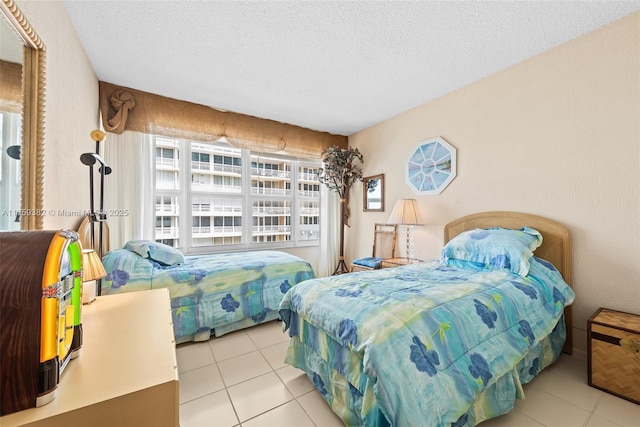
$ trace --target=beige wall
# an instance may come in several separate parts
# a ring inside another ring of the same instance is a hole
[[[98,127],[98,81],[89,61],[61,1],[33,1],[17,0],[17,4],[43,41],[46,47],[46,109],[45,113],[46,129],[45,135],[44,208],[47,213],[44,222],[44,229],[76,228],[81,218],[75,215],[64,215],[61,211],[81,211],[89,209],[88,167],[82,164],[79,159],[82,152],[94,152],[95,144],[90,137],[90,132]]]
[[[623,19],[494,75],[351,136],[350,145],[358,147],[365,156],[364,176],[385,173],[386,200],[384,213],[362,213],[361,187],[351,193],[352,228],[347,230],[347,259],[371,252],[373,223],[386,221],[397,199],[411,197],[418,200],[426,225],[415,229],[417,257],[426,259],[438,257],[442,244],[443,225],[452,219],[475,212],[490,210],[509,210],[533,213],[559,221],[570,229],[573,239],[574,287],[578,296],[574,306],[575,348],[586,350],[586,320],[600,306],[640,313],[640,94],[640,12]],[[405,184],[404,163],[419,142],[434,136],[441,136],[458,149],[457,176],[441,195],[419,197]]]
[[[640,156],[640,12],[481,81],[351,136],[350,144],[358,147],[365,155],[365,175],[386,174],[386,211],[363,213],[360,187],[351,193],[352,227],[346,229],[346,259],[371,253],[373,223],[386,221],[397,198],[416,197],[427,225],[416,229],[416,254],[422,258],[436,258],[442,246],[442,227],[449,219],[484,210],[517,210],[550,217],[570,227],[574,241],[574,284],[578,297],[575,305],[576,347],[585,349],[584,333],[587,318],[599,305],[639,313],[640,289]],[[75,228],[80,217],[58,215],[59,210],[75,211],[88,209],[88,168],[79,162],[80,154],[94,149],[88,133],[98,127],[98,86],[96,77],[61,2],[42,2],[18,0],[18,4],[47,46],[47,64],[45,164],[45,209],[53,213],[44,220],[45,229]],[[440,196],[416,196],[404,182],[404,163],[420,141],[439,134],[458,149],[458,176]]]

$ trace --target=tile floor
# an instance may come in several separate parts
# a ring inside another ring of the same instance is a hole
[[[253,427],[317,426],[321,427],[342,426],[341,422],[332,412],[303,372],[283,363],[288,340],[281,330],[281,322],[275,321],[202,342],[182,344],[177,347],[180,393],[180,427],[232,426]],[[575,356],[562,355],[558,362],[541,373],[539,377],[525,386],[526,400],[518,401],[512,413],[481,423],[483,427],[510,426],[556,426],[560,427],[583,426],[587,427],[640,426],[640,406],[587,386],[586,360]]]

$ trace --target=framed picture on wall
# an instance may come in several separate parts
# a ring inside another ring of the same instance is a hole
[[[367,212],[370,211],[377,211],[381,212],[384,211],[384,174],[380,174],[363,178],[363,211]]]
[[[410,187],[419,195],[427,195],[440,194],[456,176],[456,149],[441,137],[436,137],[425,141],[420,142],[419,145],[409,158],[406,164],[406,180]]]

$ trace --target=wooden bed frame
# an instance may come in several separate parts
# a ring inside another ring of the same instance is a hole
[[[527,226],[535,229],[543,235],[543,243],[534,251],[534,255],[551,263],[559,270],[567,284],[571,287],[571,240],[569,232],[566,227],[552,220],[535,215],[516,212],[502,211],[489,211],[468,215],[452,221],[444,226],[444,240],[445,244],[455,236],[465,231],[478,228],[499,227],[517,229]],[[571,306],[567,306],[564,311],[567,334],[563,352],[567,354],[572,354],[572,315]]]

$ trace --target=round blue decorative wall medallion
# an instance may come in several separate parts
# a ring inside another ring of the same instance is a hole
[[[447,142],[442,137],[436,137],[422,142],[413,153],[407,162],[406,169],[406,178],[407,182],[416,193],[422,195],[440,194],[456,176],[456,149]]]

